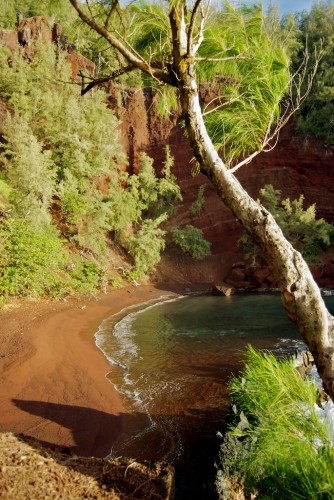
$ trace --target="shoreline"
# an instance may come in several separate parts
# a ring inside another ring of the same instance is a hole
[[[0,389],[0,432],[20,433],[35,438],[47,446],[65,448],[78,455],[85,456],[105,457],[122,431],[124,414],[120,395],[105,375],[113,370],[107,359],[95,342],[95,334],[104,319],[117,313],[124,308],[166,295],[174,297],[184,293],[184,287],[175,288],[166,286],[145,285],[112,290],[95,298],[70,299],[67,303],[42,300],[30,300],[18,301],[18,306],[0,312],[0,375],[2,382]]]

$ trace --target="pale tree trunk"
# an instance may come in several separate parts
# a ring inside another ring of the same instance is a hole
[[[280,228],[273,217],[264,207],[260,205],[245,191],[238,180],[225,166],[218,154],[206,130],[199,102],[198,90],[192,65],[188,63],[184,68],[181,62],[177,69],[181,106],[189,139],[196,158],[201,167],[201,171],[210,178],[220,197],[233,213],[245,229],[262,249],[268,265],[279,287],[282,297],[283,304],[290,318],[297,326],[302,336],[313,355],[325,388],[329,395],[334,399],[334,319],[327,310],[320,292],[305,261],[299,252],[294,249],[284,236]]]

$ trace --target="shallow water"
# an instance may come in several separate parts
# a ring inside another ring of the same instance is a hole
[[[124,407],[131,413],[124,420],[123,434],[111,449],[111,456],[130,456],[139,460],[166,460],[176,467],[176,498],[181,499],[206,499],[215,498],[212,488],[212,482],[215,472],[213,462],[220,443],[215,434],[222,429],[228,406],[227,383],[232,373],[237,373],[242,365],[243,354],[247,345],[252,344],[255,348],[269,349],[280,355],[291,353],[304,346],[296,327],[287,319],[278,294],[263,294],[226,297],[202,296],[173,299],[162,298],[157,303],[151,302],[126,309],[104,321],[97,334],[97,344],[104,352],[113,366],[108,377],[122,395]],[[329,297],[329,302],[334,305],[334,297]]]

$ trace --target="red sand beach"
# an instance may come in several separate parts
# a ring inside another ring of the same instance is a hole
[[[108,362],[96,345],[94,335],[103,319],[130,305],[168,294],[172,296],[176,294],[150,286],[140,286],[120,289],[98,297],[65,302],[27,301],[15,303],[0,313],[0,432],[10,432],[21,433],[35,438],[46,444],[69,448],[78,455],[102,457],[108,454],[113,442],[122,430],[122,405],[119,395],[105,376],[110,369]]]

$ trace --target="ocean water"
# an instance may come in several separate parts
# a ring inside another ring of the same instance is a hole
[[[212,486],[215,473],[214,460],[219,447],[218,433],[222,431],[229,404],[227,384],[232,374],[236,374],[242,366],[244,354],[248,343],[257,348],[270,350],[281,356],[306,348],[296,328],[288,319],[282,306],[279,294],[228,296],[189,296],[173,299],[165,297],[126,309],[104,321],[96,335],[96,341],[109,360],[111,367],[108,377],[122,396],[123,404],[129,413],[124,419],[123,433],[110,450],[110,456],[127,456],[142,460],[163,460],[173,464],[176,469],[176,499],[208,499],[215,498]],[[333,310],[334,297],[328,297],[328,301]]]

